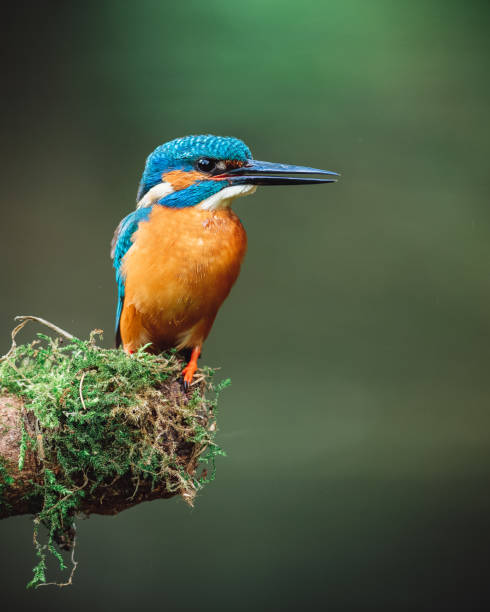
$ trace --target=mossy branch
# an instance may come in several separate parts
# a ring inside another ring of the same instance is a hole
[[[177,353],[155,356],[141,350],[129,357],[122,351],[97,347],[95,339],[100,330],[94,331],[86,342],[37,317],[22,317],[22,321],[12,333],[12,348],[0,361],[0,518],[29,513],[34,515],[34,540],[39,558],[30,587],[46,584],[46,552],[51,552],[65,569],[64,559],[57,548],[71,550],[74,545],[74,519],[77,514],[115,514],[144,501],[181,495],[191,506],[198,490],[214,476],[214,456],[223,453],[215,443],[217,394],[224,385],[213,387],[211,369],[200,370],[190,390],[185,394],[180,379],[183,363]],[[53,338],[40,334],[38,340],[18,347],[14,338],[29,319],[46,325],[64,338]],[[47,529],[47,542],[40,545],[38,529],[42,523]],[[202,465],[210,462],[213,467],[210,475]]]

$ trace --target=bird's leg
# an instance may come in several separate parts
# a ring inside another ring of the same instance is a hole
[[[184,390],[188,389],[192,381],[194,374],[197,369],[197,361],[200,355],[201,351],[201,346],[197,346],[193,348],[190,359],[186,367],[182,371]]]

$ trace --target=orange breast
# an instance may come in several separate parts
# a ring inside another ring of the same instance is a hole
[[[134,235],[133,244],[124,258],[123,267],[126,278],[124,307],[121,318],[121,336],[125,350],[133,350],[151,341],[156,350],[191,347],[201,344],[207,336],[220,306],[227,296],[239,273],[241,263],[246,250],[246,234],[239,219],[229,208],[212,211],[193,207],[174,209],[158,205],[153,208],[148,221],[141,223]]]

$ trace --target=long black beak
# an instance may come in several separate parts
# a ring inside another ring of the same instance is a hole
[[[281,185],[310,184],[329,183],[336,182],[336,178],[323,178],[308,176],[301,177],[288,175],[320,175],[339,176],[336,172],[307,167],[251,160],[247,164],[238,168],[226,171],[225,177],[233,184],[268,185]]]

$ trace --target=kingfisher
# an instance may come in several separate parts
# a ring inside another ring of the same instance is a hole
[[[175,349],[185,353],[187,363],[182,372],[184,390],[188,389],[193,379],[203,344],[209,333],[219,309],[237,279],[247,246],[247,236],[240,220],[231,207],[233,199],[253,193],[259,185],[303,185],[335,182],[338,173],[307,167],[254,160],[247,145],[237,138],[208,135],[191,135],[170,141],[157,147],[147,158],[137,194],[137,208],[119,222],[112,241],[111,255],[114,265],[118,290],[116,317],[116,346],[131,354],[143,346],[154,353]]]

